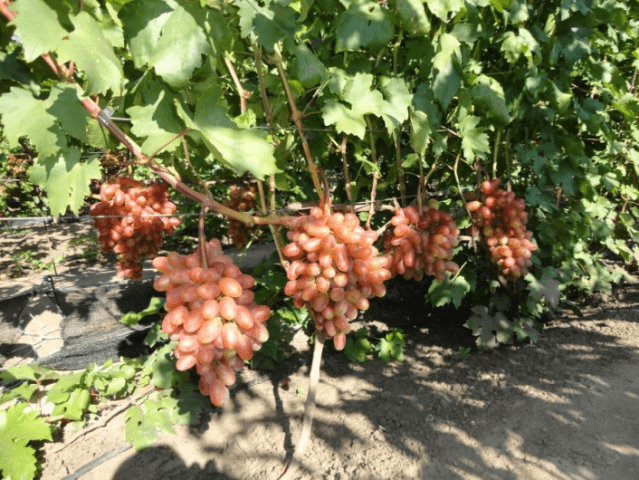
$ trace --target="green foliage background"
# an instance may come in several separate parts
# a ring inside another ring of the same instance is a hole
[[[460,193],[474,190],[480,179],[495,176],[511,182],[513,190],[528,202],[530,226],[540,247],[531,274],[514,285],[501,286],[483,252],[462,244],[454,259],[463,266],[461,274],[442,283],[428,281],[426,297],[435,305],[466,303],[474,308],[469,324],[482,344],[492,345],[535,334],[534,323],[545,309],[556,307],[561,293],[604,291],[622,277],[603,262],[613,256],[636,266],[639,169],[639,101],[635,84],[639,65],[639,5],[637,1],[587,0],[431,0],[354,1],[344,0],[250,0],[182,2],[175,0],[16,0],[8,7],[17,14],[14,22],[0,24],[0,113],[3,151],[20,151],[24,138],[39,155],[30,172],[31,182],[46,190],[52,215],[79,211],[91,179],[102,176],[98,159],[82,153],[116,147],[103,128],[84,111],[79,100],[90,95],[127,121],[119,124],[149,155],[161,149],[156,158],[194,184],[248,172],[260,180],[274,174],[278,206],[292,200],[317,202],[284,90],[290,88],[302,117],[311,152],[330,182],[334,204],[348,202],[340,146],[345,138],[350,185],[355,203],[369,200],[374,177],[378,176],[377,199],[400,197],[403,184],[409,201],[415,198],[420,169],[433,170],[428,189],[464,228],[468,225]],[[59,80],[39,57],[48,52],[60,63],[74,62],[76,84]],[[231,74],[231,64],[247,94],[245,113]],[[278,51],[282,53],[287,85],[277,71]],[[164,145],[188,126],[189,133],[179,141]],[[389,216],[379,212],[372,225],[382,225]]]

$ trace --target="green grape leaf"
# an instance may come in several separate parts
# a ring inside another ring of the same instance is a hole
[[[431,30],[431,25],[421,0],[397,0],[395,7],[398,16],[404,29],[408,34],[410,36],[421,36],[426,34]]]
[[[143,2],[133,2],[126,5],[120,10],[119,17],[123,21],[125,41],[129,44],[134,63],[138,69],[145,65],[155,69],[156,74],[173,87],[181,87],[186,83],[196,69],[202,65],[202,56],[208,54],[210,47],[203,27],[206,22],[206,11],[192,2],[179,2],[172,0],[148,0]]]
[[[70,18],[75,28],[60,44],[57,51],[61,62],[73,61],[86,76],[85,95],[103,94],[110,90],[116,95],[121,92],[123,79],[123,71],[120,62],[114,53],[111,43],[104,37],[98,23],[86,12],[81,12],[76,16]]]
[[[161,401],[162,406],[167,409],[172,423],[179,423],[185,425],[195,426],[199,424],[202,413],[204,410],[211,407],[211,403],[209,398],[201,393],[196,383],[187,383],[180,388],[178,399],[173,396],[165,396]]]
[[[430,137],[432,130],[427,114],[425,112],[411,108],[410,111],[410,143],[414,151],[421,155],[425,153],[430,141]]]
[[[4,404],[9,401],[17,398],[26,400],[26,401],[30,402],[34,394],[38,389],[38,385],[33,383],[23,382],[19,386],[6,391],[0,395],[0,405]]]
[[[52,380],[58,378],[59,374],[54,370],[49,367],[43,366],[36,363],[33,363],[28,365],[22,365],[8,368],[0,373],[0,379],[6,382],[11,382],[15,380],[22,380],[24,379],[37,381],[44,380]]]
[[[471,286],[465,278],[461,275],[459,275],[453,280],[448,272],[445,278],[442,282],[435,280],[433,281],[427,293],[427,296],[432,305],[436,307],[440,307],[452,302],[458,309],[463,299],[471,290]]]
[[[160,430],[174,434],[175,432],[168,411],[158,402],[152,400],[148,400],[144,402],[145,413],[140,406],[134,406],[128,409],[125,415],[125,430],[126,440],[132,442],[137,452],[145,449],[152,445],[157,439]]]
[[[409,118],[409,108],[412,103],[412,95],[405,80],[400,78],[394,78],[382,77],[380,80],[380,89],[384,95],[385,101],[381,111],[381,115],[389,133],[390,134],[404,122]]]
[[[481,119],[476,116],[466,116],[459,124],[459,132],[462,137],[462,147],[464,154],[464,156],[468,162],[472,162],[475,160],[475,156],[480,156],[482,159],[491,150],[488,142],[488,136],[485,132],[485,128],[478,128],[477,125]]]
[[[261,7],[255,0],[235,0],[234,3],[239,6],[238,14],[240,19],[239,23],[242,37],[249,37],[252,42],[256,42],[272,53],[275,43],[285,38],[290,37],[293,33],[292,27],[296,24],[296,12],[291,8],[285,6],[279,5],[275,2],[267,2],[267,7]]]
[[[392,19],[386,10],[379,5],[365,0],[361,0],[352,3],[349,8],[338,16],[335,29],[336,39],[335,48],[337,52],[357,50],[361,47],[367,47],[372,49],[381,48],[387,45],[394,35],[394,27]]]
[[[239,174],[249,172],[257,178],[262,179],[266,176],[280,171],[276,164],[273,145],[266,140],[267,134],[257,129],[241,129],[230,119],[226,111],[226,103],[221,99],[222,92],[218,87],[214,86],[205,91],[197,100],[194,118],[190,116],[181,104],[177,103],[178,114],[191,130],[198,133],[215,158],[231,167]]]
[[[501,124],[507,124],[511,119],[509,111],[505,101],[505,97],[503,89],[498,81],[485,75],[479,75],[473,83],[471,94],[475,105],[487,113]]]
[[[35,81],[26,63],[21,60],[18,49],[12,53],[0,52],[0,80],[7,80],[19,83],[25,85],[29,85],[32,91],[37,94],[39,87]]]
[[[363,363],[366,361],[367,355],[373,352],[373,346],[367,337],[368,331],[365,327],[361,327],[356,333],[355,340],[352,336],[348,336],[344,352],[345,356],[352,362]]]
[[[82,420],[90,402],[90,394],[88,388],[78,387],[80,388],[75,388],[69,392],[67,397],[62,403],[57,403],[53,411],[53,415],[61,415],[65,418],[78,421]]]
[[[124,315],[120,318],[119,322],[125,325],[130,326],[134,325],[138,323],[147,316],[158,314],[161,310],[164,305],[165,299],[161,297],[152,297],[149,304],[147,308],[139,312],[129,312]]]
[[[28,405],[24,403],[19,403],[0,411],[0,468],[3,478],[18,480],[26,480],[35,478],[37,469],[36,451],[27,445],[30,441],[39,440],[53,441],[49,424],[44,419],[40,418],[35,410],[24,412]]]
[[[162,347],[156,352],[155,356],[150,358],[151,364],[152,377],[151,379],[154,385],[159,388],[162,389],[170,388],[179,383],[186,373],[178,372],[175,368],[175,361],[171,354],[174,348],[174,344],[167,344]]]
[[[11,5],[11,9],[17,13],[14,22],[16,25],[16,33],[20,38],[23,47],[25,60],[28,62],[32,62],[41,55],[55,50],[62,40],[68,33],[60,24],[57,13],[43,0],[17,0]]]
[[[324,65],[310,50],[307,46],[303,44],[296,45],[295,52],[296,60],[294,64],[297,78],[306,88],[311,87],[321,82],[326,72],[326,69]]]
[[[402,361],[404,357],[404,351],[405,337],[403,331],[398,328],[393,328],[390,333],[389,333],[379,341],[375,348],[379,359],[386,363],[392,360]]]
[[[83,142],[87,142],[87,129],[90,117],[88,113],[82,106],[78,88],[64,83],[59,83],[55,86],[51,88],[51,93],[46,103],[50,105],[47,109],[60,123],[65,132]]]
[[[143,106],[134,106],[127,109],[127,113],[130,117],[133,126],[131,130],[137,137],[146,137],[141,146],[142,150],[145,154],[150,155],[154,153],[168,142],[184,129],[184,125],[176,115],[173,103],[174,97],[169,94],[166,90],[161,90],[157,98],[153,104],[147,104]],[[180,147],[181,143],[177,141],[170,144],[165,147],[166,151],[173,152]]]
[[[472,331],[474,336],[478,336],[476,342],[478,345],[493,348],[497,346],[499,341],[508,340],[506,332],[511,331],[512,327],[511,323],[501,311],[497,311],[495,315],[491,315],[487,307],[479,305],[472,308],[473,313],[464,325]],[[500,334],[499,339],[497,336],[500,332],[504,332]]]
[[[527,288],[530,292],[530,300],[536,302],[540,301],[544,297],[550,307],[555,308],[558,306],[560,297],[560,289],[561,283],[556,278],[557,275],[555,269],[551,267],[545,267],[542,272],[541,278],[537,279],[531,272],[524,277],[529,283]]]
[[[425,2],[429,10],[441,20],[445,22],[448,20],[448,14],[451,13],[455,14],[462,8],[464,7],[464,0],[430,0],[427,2]]]
[[[59,151],[67,146],[66,139],[54,116],[48,112],[49,102],[36,99],[29,90],[13,86],[10,91],[0,96],[0,113],[4,130],[4,134],[11,148],[20,146],[18,139],[24,136],[28,136],[31,143],[42,157],[55,156]]]
[[[450,58],[434,78],[432,88],[435,98],[445,110],[449,105],[453,98],[457,93],[461,85],[462,77],[455,65],[452,58]]]
[[[326,125],[334,125],[338,132],[356,136],[362,140],[366,132],[366,122],[362,114],[356,114],[350,109],[341,103],[329,99],[322,108],[322,117]]]
[[[85,196],[90,193],[90,180],[102,177],[99,158],[96,154],[84,162],[80,162],[80,152],[77,148],[73,147],[59,153],[56,157],[40,159],[29,169],[30,181],[44,189],[47,194],[52,215],[56,217],[64,213],[69,206],[74,213],[78,213],[83,204]]]

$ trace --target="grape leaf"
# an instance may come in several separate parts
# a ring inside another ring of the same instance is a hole
[[[373,352],[373,346],[367,337],[368,331],[365,327],[361,327],[356,333],[355,340],[352,336],[348,336],[344,352],[345,355],[351,362],[364,363],[368,354]]]
[[[402,330],[398,328],[395,328],[378,342],[375,348],[377,352],[379,359],[386,363],[392,360],[402,361],[404,356],[404,350],[405,338]]]
[[[158,297],[152,297],[149,304],[147,308],[139,312],[129,312],[124,315],[120,318],[119,322],[125,325],[130,326],[136,324],[140,321],[147,316],[154,315],[160,312],[164,304],[164,298]]]
[[[436,307],[440,307],[451,302],[458,308],[466,294],[471,291],[471,286],[468,282],[462,275],[458,275],[453,281],[448,273],[442,282],[434,280],[427,293],[429,301]]]
[[[411,108],[410,111],[410,143],[413,150],[421,155],[424,154],[428,146],[430,140],[431,128],[427,113]]]
[[[462,78],[451,57],[444,66],[438,72],[434,78],[432,88],[435,98],[445,110],[448,107],[453,98],[460,88]]]
[[[110,89],[115,95],[119,94],[122,88],[123,76],[122,66],[114,53],[112,45],[104,36],[97,22],[87,12],[81,12],[76,16],[70,18],[75,28],[60,44],[57,51],[61,62],[72,61],[83,71],[87,79],[85,90],[86,95],[104,94]]]
[[[39,92],[39,88],[26,63],[23,62],[20,58],[18,49],[10,54],[6,52],[0,52],[0,80],[8,80],[25,85],[29,85],[30,89],[35,93]]]
[[[154,103],[148,103],[143,106],[134,106],[127,109],[126,112],[131,117],[132,126],[131,132],[140,137],[146,137],[141,146],[142,150],[145,154],[150,155],[154,153],[173,138],[184,129],[184,126],[175,113],[175,109],[173,104],[174,98],[167,90],[160,90]],[[166,147],[166,151],[172,152],[180,147],[180,142],[175,141]]]
[[[158,434],[160,430],[174,434],[175,432],[168,412],[163,405],[158,402],[151,400],[144,401],[145,412],[143,413],[141,407],[135,406],[128,409],[125,418],[126,423],[125,428],[126,440],[133,442],[136,451],[140,451],[152,445],[157,439]]]
[[[380,82],[380,90],[383,92],[385,101],[381,110],[381,115],[389,133],[390,134],[404,122],[409,118],[409,108],[412,103],[412,94],[409,90],[405,80],[398,78],[381,77]]]
[[[552,308],[556,308],[558,306],[560,295],[560,287],[561,283],[556,279],[556,272],[554,268],[550,267],[546,267],[542,272],[541,278],[537,279],[531,272],[525,276],[525,280],[529,282],[527,289],[530,291],[530,300],[537,302],[544,298]]]
[[[33,410],[26,412],[24,410],[29,406],[25,403],[19,403],[1,411],[0,412],[0,470],[3,474],[3,478],[10,478],[16,480],[27,480],[35,477],[37,469],[36,451],[27,445],[34,440],[45,440],[52,441],[51,428],[44,419],[38,417],[37,411]]]
[[[338,16],[335,29],[336,39],[335,48],[336,52],[357,50],[361,47],[378,48],[385,46],[392,38],[394,34],[394,26],[392,20],[386,10],[379,5],[368,1],[361,0],[352,3],[349,8]]]
[[[178,113],[192,131],[198,133],[216,159],[226,164],[235,170],[239,175],[248,171],[254,176],[261,179],[268,175],[279,172],[274,155],[274,146],[266,140],[267,134],[257,129],[240,129],[229,117],[226,111],[227,106],[221,98],[222,91],[215,85],[206,91],[197,100],[194,118],[192,118],[181,104],[177,103]]]
[[[501,311],[497,311],[495,315],[491,315],[487,307],[479,305],[472,308],[473,315],[466,321],[465,326],[473,331],[473,335],[478,337],[476,341],[477,345],[486,346],[492,348],[496,347],[500,341],[507,340],[506,336],[502,333],[498,339],[497,336],[500,332],[506,332],[511,330],[511,324],[506,317]]]
[[[10,367],[0,373],[0,379],[6,382],[10,382],[16,380],[20,380],[24,379],[37,381],[40,380],[50,380],[58,378],[58,374],[54,369],[34,363],[33,364]]]
[[[488,141],[488,137],[483,128],[477,128],[480,118],[472,115],[464,118],[459,124],[459,132],[462,137],[462,148],[467,161],[472,162],[475,160],[475,156],[480,156],[481,158],[485,158],[485,154],[491,150]]]
[[[510,114],[505,101],[504,91],[498,81],[485,75],[479,75],[475,80],[471,91],[473,102],[500,123],[505,124],[511,121]]]
[[[242,37],[249,37],[252,42],[256,42],[272,53],[275,43],[293,34],[292,28],[296,23],[295,17],[296,13],[293,9],[280,5],[275,2],[267,2],[267,7],[261,7],[255,0],[235,0],[234,4],[239,5],[238,15],[240,19],[239,21]]]
[[[65,418],[78,421],[82,419],[90,403],[90,394],[88,388],[78,387],[71,390],[65,401],[57,404],[56,405],[53,411],[53,415],[61,415]]]
[[[154,54],[155,49],[162,33],[162,29],[172,12],[171,8],[164,0],[146,0],[144,1],[135,1],[127,3],[120,11],[118,15],[122,21],[125,40],[129,47],[134,64],[137,69],[149,63]]]
[[[32,62],[41,55],[55,50],[64,37],[69,33],[61,26],[56,13],[44,0],[17,0],[11,5],[11,9],[17,13],[14,22],[16,25],[16,32],[19,36],[23,47],[25,60],[28,62]]]
[[[4,130],[4,134],[11,148],[20,146],[18,139],[24,136],[28,136],[31,143],[42,157],[55,156],[59,151],[67,146],[66,139],[54,116],[47,111],[50,106],[48,102],[34,98],[29,90],[13,86],[10,91],[0,96],[0,113]]]
[[[64,213],[69,206],[74,213],[78,213],[83,204],[85,196],[90,193],[90,180],[102,177],[99,158],[96,154],[84,162],[80,162],[80,152],[77,148],[73,147],[62,151],[56,157],[39,158],[29,171],[30,181],[44,189],[47,194],[52,215],[56,217]]]
[[[431,26],[430,22],[425,12],[423,2],[420,0],[397,0],[395,8],[403,26],[410,36],[419,36],[427,34],[430,30]]]
[[[57,118],[65,132],[83,142],[87,141],[86,131],[87,131],[89,115],[87,111],[82,107],[78,88],[64,83],[59,83],[51,89],[50,95],[47,101],[48,106],[47,111]]]
[[[335,125],[338,132],[356,136],[361,139],[364,138],[366,130],[366,122],[363,115],[354,113],[343,104],[329,99],[322,108],[322,117],[326,125]]]
[[[304,87],[311,87],[321,82],[322,79],[326,71],[324,64],[313,54],[307,46],[303,44],[299,44],[295,49],[296,62],[295,62],[296,76]]]
[[[457,13],[464,5],[464,0],[429,0],[431,1],[425,2],[430,11],[440,19],[445,22],[447,21],[449,13]]]

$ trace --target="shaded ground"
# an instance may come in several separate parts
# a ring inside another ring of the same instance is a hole
[[[370,309],[366,324],[378,335],[397,325],[406,330],[408,342],[405,361],[386,365],[374,359],[362,365],[349,363],[342,354],[326,348],[312,439],[306,450],[298,479],[584,479],[638,479],[639,472],[639,282],[622,287],[600,307],[585,308],[582,319],[566,314],[548,323],[539,341],[533,345],[500,349],[492,353],[474,352],[465,359],[454,359],[452,352],[473,342],[461,318],[432,318],[427,315],[416,293],[407,290],[398,298],[389,298]],[[233,390],[230,402],[222,408],[209,410],[198,428],[176,427],[177,435],[163,435],[155,445],[142,453],[125,447],[124,413],[53,454],[74,434],[68,430],[60,442],[43,446],[43,480],[80,479],[276,479],[300,432],[304,400],[297,387],[306,392],[310,354],[305,337],[295,338],[299,353],[282,365],[281,375],[247,388]],[[81,467],[111,451],[114,457],[81,475]],[[2,293],[20,291],[15,283],[6,283]],[[276,379],[286,376],[291,380],[285,390]],[[242,379],[246,381],[256,378],[258,374],[247,370]]]
[[[361,365],[350,364],[330,347],[325,356],[312,440],[307,449],[299,478],[310,479],[599,479],[636,479],[639,471],[639,286],[635,284],[619,290],[619,296],[601,307],[588,309],[583,318],[559,318],[550,322],[536,345],[502,349],[493,353],[474,353],[462,361],[452,358],[450,348],[438,344],[425,328],[408,330],[409,344],[404,362],[386,365],[374,360]],[[151,479],[218,478],[253,479],[276,478],[300,431],[304,399],[297,395],[297,387],[307,388],[307,366],[292,371],[287,391],[274,382],[265,382],[235,393],[227,406],[213,410],[198,429],[179,428],[176,436],[165,435],[152,449],[138,453],[128,449],[79,478],[86,479]],[[94,459],[125,444],[122,414],[105,427],[91,433],[53,456],[46,453],[58,445],[45,445],[45,467],[42,479],[61,479]],[[373,322],[382,330],[389,326]]]

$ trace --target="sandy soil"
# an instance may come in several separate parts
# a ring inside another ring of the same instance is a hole
[[[452,357],[453,350],[472,341],[458,318],[432,320],[423,315],[423,306],[402,311],[394,304],[371,309],[366,325],[379,334],[397,325],[406,330],[408,341],[404,362],[385,364],[373,359],[362,365],[350,363],[330,346],[325,351],[312,439],[305,452],[298,479],[523,479],[636,480],[639,476],[639,281],[625,285],[598,307],[584,308],[582,318],[566,313],[548,323],[539,341],[532,345],[502,348],[491,353],[474,352],[464,360]],[[222,408],[210,408],[197,428],[176,427],[177,435],[163,435],[155,445],[141,453],[125,446],[124,413],[53,454],[73,433],[67,430],[57,443],[43,445],[43,480],[80,478],[84,480],[129,479],[276,479],[300,432],[304,398],[296,393],[301,386],[306,392],[310,353],[305,338],[296,338],[299,353],[285,362],[279,375],[246,389],[233,389],[230,402]],[[124,450],[81,476],[79,470],[93,460],[118,449]],[[290,378],[286,390],[277,380],[283,376]],[[243,380],[255,379],[256,373],[248,371]]]

